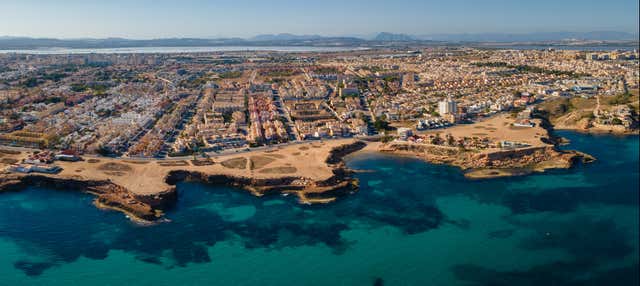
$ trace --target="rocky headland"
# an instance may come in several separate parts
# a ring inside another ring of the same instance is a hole
[[[510,119],[505,115],[493,118],[480,123],[469,126],[457,126],[443,131],[456,137],[477,136],[483,136],[497,142],[503,140],[514,140],[524,145],[523,147],[505,148],[469,149],[450,146],[402,141],[392,141],[382,145],[377,149],[381,152],[414,157],[436,164],[446,164],[461,168],[467,178],[478,179],[524,175],[536,172],[543,172],[550,169],[565,169],[570,168],[579,162],[589,163],[596,159],[591,156],[575,150],[561,150],[558,145],[561,139],[553,135],[547,122],[540,120],[535,120],[535,127],[515,128],[509,126]],[[487,133],[480,133],[476,130],[482,130]]]
[[[0,191],[19,191],[28,187],[39,186],[68,191],[82,191],[95,196],[94,203],[98,208],[116,210],[124,213],[134,221],[145,224],[161,221],[164,217],[164,210],[174,204],[178,197],[175,185],[182,181],[197,181],[209,184],[230,186],[249,191],[252,195],[261,196],[272,194],[291,194],[297,196],[300,203],[306,204],[329,203],[344,195],[357,191],[358,187],[357,179],[352,177],[353,172],[344,166],[342,158],[365,147],[367,143],[353,140],[349,142],[317,143],[296,148],[305,152],[292,152],[294,147],[287,148],[273,152],[266,152],[261,158],[249,152],[246,168],[240,169],[224,163],[241,157],[228,159],[223,157],[220,164],[211,163],[203,165],[197,162],[138,162],[101,158],[108,163],[93,159],[77,163],[61,163],[66,170],[58,174],[34,174],[4,173],[0,178]],[[162,187],[151,190],[144,186],[159,186],[146,182],[150,180],[160,181]],[[140,177],[139,174],[147,172],[149,168],[156,170],[154,177]],[[276,162],[285,164],[281,167],[267,168],[265,166]],[[325,159],[319,161],[298,160],[299,155],[314,160],[320,157]],[[259,169],[268,170],[265,175],[253,173]],[[300,162],[296,164],[288,159],[288,155]],[[69,171],[70,167],[75,167],[75,171]],[[266,158],[273,158],[268,164]],[[309,171],[301,166],[306,165]],[[257,164],[263,165],[258,169]],[[271,170],[280,170],[280,173]]]

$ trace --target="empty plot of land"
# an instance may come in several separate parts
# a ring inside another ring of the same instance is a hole
[[[283,159],[287,156],[281,155],[283,154],[279,154],[273,153],[275,154],[267,154],[266,156],[278,159]]]
[[[457,125],[446,130],[446,132],[457,138],[476,136],[481,133],[483,133],[482,130],[489,134],[490,139],[497,141],[502,140],[515,141],[529,144],[532,146],[545,146],[546,144],[536,137],[536,133],[541,134],[546,134],[546,130],[541,128],[538,120],[533,120],[536,125],[535,127],[527,128],[511,128],[511,123],[514,121],[506,115],[498,115],[488,119],[486,121],[474,124],[464,125]],[[490,124],[497,127],[486,127]]]

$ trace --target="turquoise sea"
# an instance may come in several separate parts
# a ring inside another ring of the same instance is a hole
[[[417,160],[376,154],[355,155],[347,160],[349,166],[360,171],[361,191],[328,206],[300,206],[290,197],[276,196],[257,198],[238,190],[189,182],[178,184],[179,200],[167,215],[173,222],[149,227],[136,226],[118,212],[97,210],[91,203],[92,196],[76,192],[38,188],[0,194],[0,285],[371,285],[638,285],[639,241],[639,137],[592,136],[568,132],[558,132],[572,143],[563,147],[587,152],[598,159],[595,163],[526,177],[473,181],[465,179],[459,170],[451,167],[427,164]]]

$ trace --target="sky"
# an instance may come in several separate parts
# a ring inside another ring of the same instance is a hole
[[[615,31],[638,33],[639,0],[420,0],[220,0],[215,1],[191,0],[0,0],[0,36],[18,36],[64,38],[95,38],[118,37],[137,39],[180,37],[214,38],[219,37],[249,37],[261,34],[289,33],[296,34],[316,34],[328,36],[366,36],[381,32],[402,33],[416,35],[474,33],[510,33]]]

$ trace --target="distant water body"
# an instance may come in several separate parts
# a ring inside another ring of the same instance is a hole
[[[630,51],[638,49],[638,46],[630,45],[611,45],[591,46],[569,45],[494,45],[480,45],[479,48],[501,49],[522,50],[544,50],[548,49],[563,50],[590,51],[614,51],[619,50],[626,51]]]
[[[139,54],[162,53],[168,54],[175,53],[196,53],[219,52],[256,51],[294,52],[335,52],[357,50],[362,50],[367,48],[357,47],[325,47],[303,46],[213,46],[209,47],[139,47],[117,48],[104,48],[84,49],[62,48],[23,49],[17,50],[0,50],[0,54],[5,53],[49,55],[72,54]]]
[[[356,174],[362,187],[359,192],[325,206],[301,206],[293,198],[276,195],[258,198],[236,189],[186,182],[178,184],[179,202],[166,213],[172,222],[150,227],[135,226],[120,213],[100,210],[91,205],[92,195],[34,187],[23,191],[0,194],[0,285],[319,285],[638,285],[639,237],[639,137],[597,136],[560,132],[572,141],[568,147],[593,154],[598,160],[592,164],[524,177],[474,181],[465,179],[460,170],[452,167],[428,164],[415,159],[373,154],[352,155],[346,162],[351,168],[368,171]]]
[[[329,47],[307,46],[213,46],[209,47],[139,47],[117,48],[101,48],[85,49],[63,48],[40,48],[36,49],[0,50],[0,54],[7,54],[11,53],[20,54],[51,55],[74,54],[150,54],[154,53],[161,54],[194,53],[227,52],[256,51],[289,52],[336,52],[366,50],[371,49],[366,47]],[[481,48],[500,49],[529,50],[540,50],[552,48],[558,50],[602,51],[625,50],[625,51],[638,49],[638,46],[551,46],[529,45],[480,45],[475,47]]]

